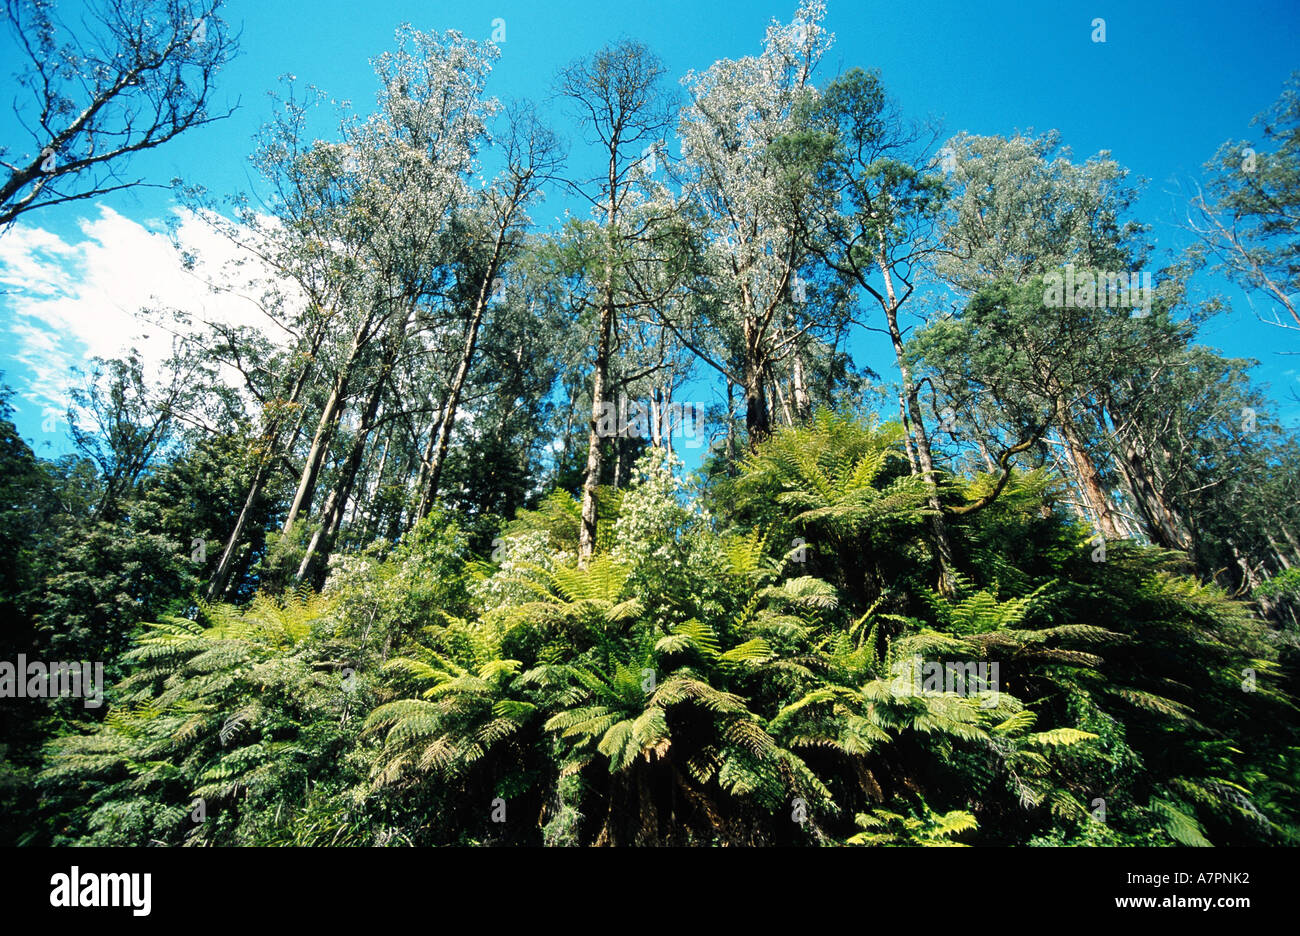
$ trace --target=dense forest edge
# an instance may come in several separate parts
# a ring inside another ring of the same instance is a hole
[[[254,300],[260,325],[207,320],[187,310],[143,309],[141,319],[176,336],[163,363],[135,351],[89,365],[65,412],[73,452],[45,458],[19,435],[9,389],[0,382],[0,844],[175,846],[683,845],[1290,846],[1300,842],[1300,446],[1247,360],[1225,357],[1199,335],[1233,308],[1204,282],[1231,283],[1273,310],[1280,348],[1300,330],[1300,71],[1256,123],[1257,140],[1226,140],[1186,208],[1192,247],[1162,255],[1134,208],[1141,186],[1106,152],[1076,161],[1057,134],[950,135],[901,113],[876,72],[854,67],[822,80],[816,65],[832,44],[820,0],[804,0],[789,23],[773,21],[752,54],[674,79],[648,47],[623,39],[563,68],[552,84],[571,122],[561,137],[532,105],[487,97],[494,44],[405,26],[374,63],[379,93],[369,112],[287,79],[250,156],[258,193],[217,193],[177,183],[176,199],[242,252],[219,269],[188,255],[196,279]],[[116,95],[171,95],[172,135],[203,126],[211,83],[238,46],[217,2],[162,1],[146,27],[121,18],[131,3],[104,2],[143,66],[132,85],[92,69],[113,121]],[[80,125],[9,173],[0,201],[0,232],[37,208],[76,199],[97,158]],[[48,2],[6,2],[9,26],[34,35],[34,62],[61,41]],[[547,230],[532,217],[557,196],[588,206]],[[864,342],[888,348],[895,370],[882,376],[859,361]],[[49,93],[51,77],[36,66],[22,80]]]

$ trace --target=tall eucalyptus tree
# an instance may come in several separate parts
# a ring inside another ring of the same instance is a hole
[[[610,396],[610,372],[619,318],[631,307],[645,304],[646,297],[629,288],[627,271],[632,254],[640,263],[672,263],[677,253],[671,233],[665,235],[664,226],[672,227],[677,214],[673,205],[662,202],[662,189],[651,182],[647,163],[658,158],[671,122],[671,100],[662,87],[665,70],[661,61],[643,44],[628,39],[568,65],[558,76],[558,92],[574,105],[580,124],[599,155],[600,169],[591,177],[571,184],[592,207],[594,229],[577,241],[586,252],[587,277],[593,281],[590,302],[596,320],[586,466],[584,472],[579,554],[583,562],[593,553],[596,541],[598,488],[602,472],[604,441],[599,425]]]
[[[774,364],[800,352],[803,335],[820,324],[799,273],[805,262],[804,238],[816,185],[805,160],[797,159],[786,141],[805,127],[814,98],[813,71],[833,40],[822,24],[824,4],[811,0],[802,4],[793,23],[769,25],[762,53],[733,60],[720,60],[701,73],[690,72],[683,80],[691,97],[680,118],[684,196],[702,224],[711,300],[703,305],[693,323],[675,323],[677,333],[698,355],[744,393],[747,430],[751,446],[771,432],[771,405],[769,394]],[[803,363],[796,358],[792,366],[800,398],[806,392]]]

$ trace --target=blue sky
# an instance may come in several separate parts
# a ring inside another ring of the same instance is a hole
[[[959,130],[985,134],[1057,128],[1078,159],[1104,149],[1148,183],[1136,215],[1152,226],[1158,251],[1174,250],[1188,241],[1180,226],[1187,193],[1222,140],[1249,135],[1249,119],[1276,99],[1289,72],[1300,68],[1300,5],[1294,1],[1250,4],[1053,2],[1045,4],[828,0],[827,24],[836,44],[822,64],[821,82],[855,66],[876,67],[907,115],[942,119],[946,136]],[[797,3],[789,2],[455,2],[292,2],[231,0],[225,15],[242,33],[242,54],[222,75],[216,102],[241,103],[234,118],[195,131],[135,161],[137,172],[163,182],[177,175],[221,193],[251,188],[250,139],[269,112],[267,93],[286,72],[366,109],[375,94],[369,58],[390,47],[398,22],[488,39],[499,17],[507,32],[489,88],[498,97],[547,98],[556,69],[612,40],[627,36],[643,40],[663,58],[673,80],[722,58],[756,53],[770,18],[790,21]],[[59,428],[47,432],[42,416],[60,369],[129,336],[101,305],[107,300],[121,315],[157,278],[173,301],[188,288],[183,277],[157,274],[155,231],[174,211],[168,191],[153,188],[26,215],[19,237],[43,247],[25,254],[27,266],[4,269],[7,245],[0,239],[0,272],[10,293],[0,296],[0,370],[15,389],[18,430],[49,455],[67,449]],[[1287,425],[1299,426],[1300,356],[1300,337],[1257,322],[1241,294],[1231,290],[1235,311],[1204,329],[1203,340],[1229,354],[1260,359],[1256,379],[1268,383]],[[864,344],[863,360],[888,379],[893,375],[888,343],[874,337]],[[563,202],[551,199],[536,220],[545,227]],[[5,140],[15,139],[13,118],[4,112],[0,124]],[[1106,21],[1106,43],[1092,42],[1093,21]],[[33,280],[45,284],[36,291],[13,285]],[[556,119],[557,130],[572,134],[572,125]],[[1202,289],[1225,288],[1206,277]],[[196,282],[193,302],[206,302]]]

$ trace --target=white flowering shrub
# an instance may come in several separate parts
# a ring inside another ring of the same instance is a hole
[[[502,537],[497,544],[494,556],[499,565],[493,572],[475,577],[469,584],[471,599],[479,610],[486,612],[503,606],[520,604],[537,598],[538,592],[530,586],[530,582],[543,583],[546,574],[558,567],[572,563],[574,558],[571,553],[553,549],[550,544],[550,534],[544,530],[529,530]]]
[[[377,544],[357,555],[340,554],[332,559],[325,593],[340,599],[340,614],[363,621],[379,618],[401,629],[436,617],[439,611],[463,613],[468,604],[466,562],[470,557],[468,538],[458,525],[439,510],[435,510],[405,535],[399,545]]]
[[[718,594],[723,555],[708,512],[701,507],[680,476],[683,462],[667,449],[649,448],[634,465],[630,486],[623,498],[619,517],[614,527],[612,558],[631,570],[630,585],[634,594],[643,601],[650,615],[665,629],[690,618],[705,618],[719,609]]]

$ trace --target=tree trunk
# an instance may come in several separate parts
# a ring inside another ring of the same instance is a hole
[[[470,322],[464,350],[451,384],[437,435],[437,441],[424,494],[421,501],[422,507],[421,517],[426,516],[436,498],[449,449],[456,414],[473,358],[483,315],[482,302],[480,301]]]
[[[774,376],[769,368],[768,379],[768,384],[772,387],[786,426],[793,426],[795,421],[780,381]]]
[[[649,412],[651,440],[652,445],[657,448],[663,448],[662,427],[662,418],[663,408],[661,404],[661,395],[658,387],[654,387],[651,393],[649,401]]]
[[[1288,569],[1292,568],[1292,564],[1283,552],[1281,548],[1272,535],[1266,532],[1266,538],[1270,545],[1279,564],[1282,569]]]
[[[331,387],[331,391],[321,415],[296,492],[283,526],[283,532],[287,534],[300,514],[308,514],[313,500],[317,477],[324,462],[337,425],[347,401],[348,387],[352,369],[367,341],[367,333],[373,320],[373,309],[359,325],[353,336],[347,357],[340,368]]]
[[[1293,556],[1300,562],[1300,544],[1292,533],[1289,528],[1284,525],[1279,528],[1284,537],[1291,546],[1293,551]]]
[[[260,458],[242,508],[228,537],[217,567],[207,585],[205,596],[209,601],[221,598],[225,593],[233,570],[234,556],[241,541],[255,505],[271,473],[271,468],[280,445],[280,428],[282,417],[272,417],[265,436],[267,446]],[[296,405],[307,382],[311,370],[307,365],[299,370],[287,400],[287,405]],[[303,411],[299,408],[288,441],[283,447],[290,451],[296,443],[303,425]],[[312,351],[319,350],[318,340]]]
[[[730,470],[736,464],[736,452],[734,426],[734,403],[733,399],[734,385],[730,378],[726,378],[727,407],[727,424],[725,444],[726,459]]]
[[[234,554],[240,542],[257,499],[269,474],[269,461],[264,457],[257,467],[244,503],[228,538],[217,567],[209,581],[204,593],[207,600],[212,601],[224,596],[233,566]]]
[[[588,454],[584,475],[578,557],[579,568],[586,568],[588,560],[594,552],[597,537],[598,489],[603,463],[602,440],[598,430],[608,390],[609,368],[614,323],[617,310],[615,291],[615,269],[619,182],[618,157],[621,131],[615,126],[608,143],[607,183],[608,201],[605,207],[605,268],[593,383],[591,420],[589,425]]]
[[[510,212],[508,212],[497,232],[491,257],[483,276],[470,320],[467,326],[464,347],[450,389],[438,437],[437,446],[428,481],[428,492],[423,501],[426,513],[436,497],[444,464],[449,450],[449,445],[458,406],[474,357],[480,332],[493,284],[500,269],[502,253],[509,228]]]
[[[1077,481],[1099,533],[1107,540],[1118,540],[1122,538],[1115,522],[1109,498],[1101,481],[1100,471],[1086,449],[1062,400],[1058,397],[1056,405],[1058,427]]]
[[[343,408],[344,393],[346,389],[346,379],[341,375],[336,380],[322,413],[312,440],[294,497],[282,527],[282,532],[287,535],[300,515],[310,514],[317,477],[323,465]]]
[[[955,587],[951,577],[955,562],[949,533],[939,498],[932,455],[918,398],[918,387],[914,384],[906,358],[903,339],[898,324],[898,302],[893,285],[891,272],[883,251],[876,260],[882,274],[886,293],[885,313],[900,375],[903,396],[906,402],[905,412],[910,421],[910,428],[916,451],[916,460],[929,490],[929,505],[933,513],[930,520],[939,568],[938,590],[945,595],[953,595]]]
[[[598,487],[602,466],[602,439],[598,431],[599,422],[603,414],[612,335],[613,316],[615,311],[612,294],[608,294],[601,311],[592,394],[592,411],[589,429],[588,454],[584,477],[579,544],[579,563],[583,568],[594,551],[597,531]]]
[[[412,520],[413,523],[426,516],[431,509],[429,494],[428,478],[432,465],[433,456],[440,433],[441,424],[446,416],[446,398],[439,405],[438,413],[428,429],[428,441],[422,452],[415,485],[419,498]]]
[[[306,578],[318,553],[323,561],[328,555],[340,525],[343,513],[357,476],[375,420],[384,387],[391,369],[392,361],[391,356],[385,363],[366,401],[364,411],[347,457],[340,468],[338,480],[329,495],[321,513],[320,524],[313,535],[296,574],[296,580],[300,582]]]
[[[1134,441],[1125,445],[1122,459],[1118,463],[1130,494],[1139,511],[1147,535],[1152,542],[1165,548],[1190,552],[1193,544],[1190,535],[1182,518],[1167,501],[1148,467],[1138,444]]]
[[[373,483],[373,487],[367,495],[370,505],[370,509],[365,516],[364,528],[362,532],[362,538],[364,542],[372,542],[376,537],[380,516],[376,510],[375,505],[378,500],[384,485],[384,478],[393,445],[393,431],[391,427],[385,438],[383,451]],[[369,486],[371,482],[369,478],[365,478],[365,486]]]
[[[668,452],[675,452],[672,437],[675,428],[671,421],[672,411],[672,387],[670,382],[666,390],[659,389],[660,406],[662,415],[661,438],[662,445]],[[685,412],[683,408],[680,424],[684,435],[685,427]]]
[[[911,422],[907,414],[906,398],[904,392],[900,389],[899,398],[900,421],[905,431],[903,439],[906,453],[909,461],[911,474],[920,474],[920,468],[912,438]]]
[[[744,388],[746,408],[746,427],[749,446],[751,450],[770,435],[770,427],[768,406],[763,378],[764,368],[754,360],[756,354],[751,352],[745,363],[744,378]]]
[[[811,417],[812,413],[811,401],[808,387],[802,351],[796,345],[793,350],[792,377],[796,417],[801,421],[806,421]]]

